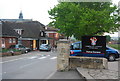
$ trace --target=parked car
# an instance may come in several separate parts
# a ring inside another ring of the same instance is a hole
[[[40,51],[51,51],[51,46],[48,44],[41,44],[39,48]]]
[[[21,53],[27,53],[31,51],[31,49],[24,46],[20,44],[15,44],[17,45],[12,45],[11,44],[10,49],[17,49],[21,51],[23,52]]]
[[[72,43],[70,46],[71,50],[70,48],[70,56],[81,56],[94,57],[102,57],[106,58],[110,61],[113,61],[120,57],[120,54],[118,50],[111,48],[107,46],[106,47],[106,54],[101,54],[97,53],[93,54],[87,53],[82,53],[82,49],[81,51],[82,47],[81,41],[78,42]]]

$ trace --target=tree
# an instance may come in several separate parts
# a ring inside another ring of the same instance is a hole
[[[106,42],[109,43],[107,42],[111,41],[111,39],[110,35],[106,35]]]
[[[53,21],[48,24],[54,26],[55,26],[55,27],[60,29],[60,33],[62,33],[66,35],[66,36],[70,36],[74,35],[75,38],[79,39],[82,37],[80,36],[89,35],[103,35],[104,32],[108,32],[108,33],[117,31],[119,26],[118,25],[117,21],[118,15],[111,14],[116,11],[116,6],[110,7],[111,3],[109,2],[103,2],[105,3],[101,2],[100,3],[94,2],[84,2],[78,3],[76,2],[72,3],[66,2],[64,3],[60,3],[52,9],[48,11],[49,15],[51,15],[51,17],[50,17]]]

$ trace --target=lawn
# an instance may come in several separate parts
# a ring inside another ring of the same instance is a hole
[[[120,44],[108,44],[108,46],[109,46],[116,49],[120,50]]]

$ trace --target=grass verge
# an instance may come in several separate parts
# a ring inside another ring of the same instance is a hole
[[[118,50],[120,50],[120,44],[109,44],[107,45]]]

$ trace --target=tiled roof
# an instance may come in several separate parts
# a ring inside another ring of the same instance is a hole
[[[59,29],[52,27],[46,26],[45,29],[45,31],[58,31]]]
[[[5,37],[19,37],[19,33],[18,35],[14,30],[13,31],[11,27],[8,28],[9,25],[5,24],[5,22],[1,22],[3,23],[0,25],[1,32],[0,30],[0,36]]]
[[[12,30],[17,29],[22,29],[23,31],[22,35],[20,36],[23,38],[39,38],[40,36],[40,30],[44,31],[44,25],[37,21],[29,21],[27,22],[4,22],[5,24],[4,23],[3,27],[6,26],[6,28],[11,28]]]

